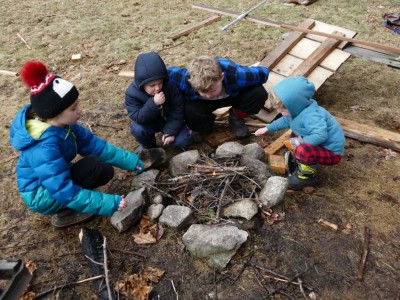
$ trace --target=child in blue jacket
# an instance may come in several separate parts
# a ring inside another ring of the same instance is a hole
[[[315,85],[303,76],[299,76],[285,79],[279,83],[273,88],[276,104],[277,111],[281,113],[282,117],[255,132],[256,137],[270,132],[273,133],[280,130],[289,128],[292,129],[291,145],[293,153],[289,151],[285,156],[286,166],[289,176],[288,175],[289,188],[300,191],[303,187],[315,185],[315,179],[317,164],[332,165],[339,163],[344,153],[345,138],[342,128],[335,118],[326,110],[320,106],[312,98],[315,92]]]
[[[10,130],[10,143],[20,154],[16,169],[18,189],[26,205],[33,211],[52,216],[52,224],[57,227],[64,227],[86,221],[94,215],[111,216],[115,211],[124,209],[127,205],[124,196],[107,194],[92,190],[109,182],[114,176],[114,166],[130,171],[139,172],[143,169],[143,164],[137,155],[114,146],[94,135],[88,130],[77,123],[82,113],[78,101],[79,92],[73,84],[53,74],[49,74],[45,65],[40,62],[32,61],[24,64],[20,73],[23,81],[30,89],[30,96],[31,104],[25,106],[18,112],[13,121]],[[72,162],[78,154],[83,157],[76,162]]]
[[[133,122],[131,126],[131,133],[140,145],[136,152],[138,152],[142,149],[153,148],[157,147],[155,133],[162,132],[162,145],[169,145],[175,148],[183,148],[190,144],[191,134],[184,121],[184,101],[180,92],[169,80],[166,66],[160,56],[154,52],[138,54],[135,64],[134,80],[128,87],[125,94],[125,106],[129,116]]]

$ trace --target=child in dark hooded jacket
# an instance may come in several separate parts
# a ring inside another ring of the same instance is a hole
[[[142,149],[154,148],[157,147],[155,133],[162,132],[162,139],[163,145],[170,145],[176,148],[183,148],[190,144],[191,134],[184,121],[184,101],[180,92],[176,86],[169,81],[167,69],[161,57],[155,52],[141,53],[137,58],[135,64],[135,79],[126,90],[125,97],[125,106],[129,116],[133,122],[131,126],[131,133],[140,145],[136,151],[137,153]]]
[[[345,139],[343,131],[340,125],[335,118],[312,98],[315,92],[315,85],[303,76],[299,76],[285,79],[276,85],[273,90],[273,94],[277,99],[277,103],[275,106],[283,116],[255,132],[256,137],[270,132],[273,133],[280,130],[290,128],[293,132],[289,143],[285,143],[291,151],[288,151],[285,156],[286,168],[289,174],[288,178],[289,188],[299,190],[304,187],[314,185],[316,180],[315,179],[317,164],[330,165],[339,164],[344,152]]]

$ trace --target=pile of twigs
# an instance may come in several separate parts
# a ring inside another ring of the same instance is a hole
[[[219,219],[221,208],[236,201],[244,199],[256,198],[256,191],[259,191],[260,187],[252,178],[251,170],[247,167],[240,164],[240,156],[234,157],[226,157],[213,159],[201,154],[201,158],[194,164],[188,166],[188,173],[177,177],[169,178],[161,178],[157,183],[157,189],[162,191],[180,205],[185,205],[195,210],[199,216],[207,216]]]

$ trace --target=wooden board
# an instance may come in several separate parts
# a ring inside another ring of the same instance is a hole
[[[219,15],[215,15],[217,16],[213,16],[201,22],[184,29],[176,33],[171,36],[171,39],[175,40],[179,38],[180,37],[187,35],[192,32],[202,27],[217,21],[221,19],[221,16]]]
[[[350,120],[335,117],[341,125],[346,136],[357,140],[373,144],[387,148],[397,151],[400,151],[400,134],[380,128],[358,123]]]

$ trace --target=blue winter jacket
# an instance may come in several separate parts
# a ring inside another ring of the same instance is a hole
[[[28,115],[32,105],[27,105],[18,112],[12,123],[10,131],[10,141],[12,146],[21,153],[16,168],[18,189],[25,203],[31,210],[45,214],[53,214],[65,206],[71,209],[91,214],[110,216],[117,210],[121,199],[120,195],[112,195],[81,188],[73,183],[70,177],[70,167],[74,158],[79,154],[83,156],[95,153],[102,161],[126,170],[133,171],[139,160],[137,155],[114,146],[99,138],[83,127],[77,124],[62,128],[50,125],[38,120],[28,120]]]
[[[135,63],[135,79],[128,87],[125,94],[125,106],[131,120],[145,126],[147,124],[157,123],[157,120],[163,119],[165,124],[162,130],[162,134],[176,136],[179,132],[184,122],[184,101],[182,95],[176,86],[169,81],[166,67],[160,56],[157,53],[152,52],[139,55]],[[165,96],[165,101],[163,105],[159,107],[154,102],[154,97],[148,94],[143,90],[146,83],[161,79],[165,80],[162,90]]]
[[[239,94],[240,90],[247,87],[261,85],[267,82],[269,74],[268,68],[261,66],[242,66],[226,58],[216,58],[216,59],[225,75],[223,80],[223,84],[226,92],[229,96],[235,97]],[[169,67],[167,68],[170,81],[176,85],[183,94],[186,100],[193,100],[200,99],[200,95],[191,85],[188,80],[189,74],[187,68]]]
[[[315,92],[314,84],[302,76],[299,76],[285,79],[276,85],[273,90],[286,107],[291,115],[291,117],[282,117],[274,121],[270,124],[266,126],[268,131],[272,133],[282,129],[289,128],[298,136],[302,138],[304,142],[315,146],[319,145],[333,152],[338,155],[344,152],[345,139],[343,131],[340,125],[334,117],[326,110],[322,107],[318,105],[316,101],[312,99]]]

